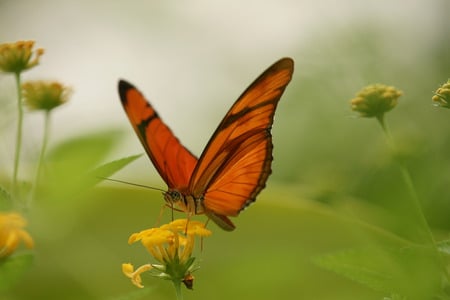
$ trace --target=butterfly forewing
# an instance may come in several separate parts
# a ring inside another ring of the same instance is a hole
[[[119,81],[119,93],[122,104],[134,129],[151,160],[154,165],[163,179],[170,188],[175,188],[179,189],[187,187],[192,173],[197,162],[197,158],[186,149],[179,141],[168,127],[161,119],[151,105],[147,102],[143,96],[134,86],[123,80]]]
[[[273,120],[274,113],[279,100],[287,85],[291,79],[293,71],[293,61],[289,57],[280,60],[267,69],[261,76],[257,78],[237,100],[228,112],[216,130],[202,154],[193,172],[189,185],[189,191],[195,198],[203,198],[203,204],[206,212],[210,211],[215,214],[225,216],[235,216],[246,206],[255,200],[258,193],[264,188],[266,180],[271,172],[272,150],[272,144],[270,130]]]

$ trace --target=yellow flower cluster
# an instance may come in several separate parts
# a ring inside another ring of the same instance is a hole
[[[450,108],[450,78],[449,80],[436,90],[435,94],[432,98],[433,102],[438,106],[448,108]]]
[[[22,87],[24,101],[27,106],[30,110],[44,110],[49,111],[58,106],[62,105],[67,101],[70,94],[70,89],[58,82],[50,81],[43,81],[39,80],[37,81],[29,81],[23,84]]]
[[[35,66],[39,63],[39,59],[44,53],[44,49],[39,48],[33,51],[34,41],[19,41],[12,43],[0,44],[0,69],[4,72],[15,73],[17,74],[21,72],[31,68]],[[35,54],[32,60],[33,53]]]
[[[157,273],[153,274],[158,277],[184,283],[188,288],[192,288],[193,278],[192,273],[195,269],[194,263],[195,259],[192,255],[196,237],[206,237],[211,235],[211,231],[205,228],[205,224],[197,221],[183,219],[179,219],[157,228],[151,228],[131,235],[129,239],[129,244],[140,241],[149,252],[160,264],[148,264],[141,266],[135,270],[132,264],[127,263],[122,265],[122,270],[125,275],[130,278],[133,284],[141,288],[143,287],[142,283],[141,274],[146,271],[153,270]]]
[[[12,212],[7,213],[0,213],[0,258],[4,258],[12,254],[18,247],[22,240],[27,248],[33,248],[34,244],[33,240],[29,234],[23,228],[27,225],[26,221],[20,214]]]
[[[358,112],[363,117],[378,117],[382,116],[385,112],[389,111],[397,105],[398,99],[403,93],[399,90],[394,87],[381,84],[375,84],[367,86],[357,93],[356,97],[350,101],[352,110]]]

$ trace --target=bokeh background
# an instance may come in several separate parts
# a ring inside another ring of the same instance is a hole
[[[54,112],[49,150],[72,139],[95,135],[108,141],[94,146],[95,158],[89,167],[143,151],[124,114],[117,95],[117,80],[122,78],[134,83],[144,93],[175,133],[192,152],[199,155],[220,120],[241,92],[266,68],[281,57],[290,56],[296,63],[294,76],[278,107],[273,128],[274,150],[273,174],[257,202],[236,219],[237,230],[230,234],[213,227],[214,235],[204,241],[201,269],[196,273],[195,290],[185,292],[185,299],[381,299],[386,295],[323,269],[312,263],[315,256],[375,243],[379,237],[371,226],[376,226],[414,240],[406,194],[397,166],[393,163],[380,128],[374,120],[356,118],[347,102],[365,85],[377,82],[395,86],[405,92],[399,104],[387,117],[398,147],[408,165],[428,218],[438,237],[448,239],[450,227],[450,165],[449,110],[435,108],[430,101],[434,90],[450,76],[450,26],[448,16],[450,5],[447,0],[341,1],[204,1],[44,1],[0,0],[0,43],[30,38],[46,50],[39,67],[24,73],[24,79],[56,79],[72,87],[73,94],[69,103]],[[137,290],[121,272],[122,262],[145,263],[151,258],[139,245],[128,246],[127,239],[131,233],[154,226],[162,205],[161,193],[116,183],[107,183],[81,194],[69,189],[48,201],[35,203],[31,212],[29,229],[36,241],[34,266],[3,299],[174,299],[171,283],[144,276],[145,290]],[[4,179],[12,172],[15,119],[14,82],[12,76],[0,75],[0,172]],[[38,154],[42,131],[42,115],[32,113],[26,115],[24,153],[21,173],[25,182]],[[162,188],[166,188],[145,154],[112,178]],[[62,178],[73,179],[75,168],[68,167]],[[91,156],[89,148],[79,156]],[[166,209],[165,222],[171,218]]]

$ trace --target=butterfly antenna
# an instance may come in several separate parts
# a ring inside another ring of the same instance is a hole
[[[144,188],[149,189],[160,191],[164,193],[167,192],[161,189],[145,185],[134,183],[129,182],[115,179],[108,178],[102,177],[97,177],[103,180],[107,180],[109,181],[121,183],[130,185]]]

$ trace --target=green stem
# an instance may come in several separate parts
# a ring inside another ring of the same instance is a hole
[[[183,297],[181,289],[181,282],[179,281],[173,280],[173,284],[175,289],[177,300],[183,300]]]
[[[44,129],[42,143],[41,149],[38,162],[35,178],[35,181],[33,187],[33,191],[32,196],[30,200],[34,200],[36,197],[37,189],[39,185],[41,175],[44,162],[45,153],[46,151],[49,137],[51,114],[50,115],[51,110],[47,110],[45,111],[44,122]],[[28,207],[29,205],[31,203],[28,203]]]
[[[388,145],[391,149],[391,151],[395,152],[395,148],[393,143],[393,139],[391,135],[390,131],[385,121],[384,114],[382,114],[377,116],[377,119],[382,128],[383,131],[386,137]]]
[[[23,113],[22,96],[20,72],[16,72],[15,77],[17,88],[18,111],[18,120],[16,140],[16,144],[13,175],[12,191],[14,196],[17,196],[17,182],[19,165],[22,142]]]
[[[422,226],[423,230],[425,230],[428,240],[430,244],[433,248],[437,256],[440,261],[445,276],[448,282],[450,282],[450,275],[447,269],[442,256],[438,248],[432,232],[427,220],[423,212],[422,206],[419,198],[415,189],[410,173],[408,169],[403,163],[399,161],[400,170],[410,196],[414,210]],[[387,140],[387,142],[393,153],[397,152],[396,151],[392,136],[384,118],[384,114],[377,116],[377,120],[378,120],[382,128]]]

